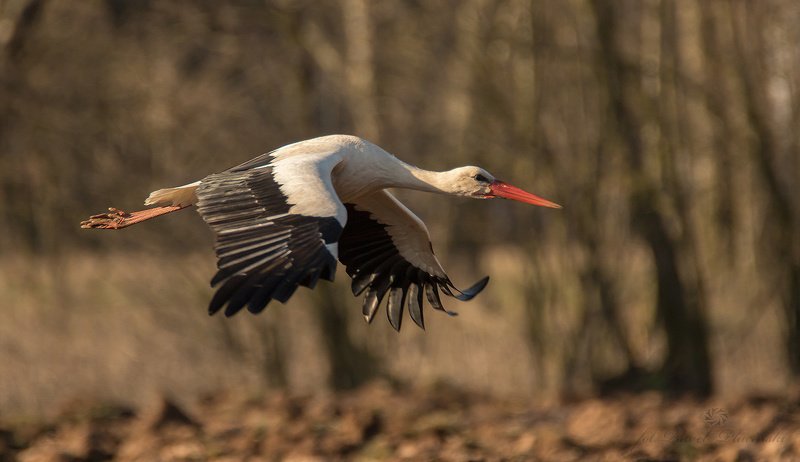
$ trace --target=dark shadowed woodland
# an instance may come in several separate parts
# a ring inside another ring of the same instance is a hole
[[[586,457],[732,460],[800,458],[800,91],[800,3],[793,0],[620,0],[308,1],[0,0],[0,460],[181,460],[476,459],[562,460]],[[291,142],[331,133],[356,134],[407,161],[434,171],[470,164],[565,206],[556,212],[506,201],[470,201],[403,191],[398,196],[427,223],[437,255],[458,285],[491,275],[488,288],[472,302],[445,301],[457,318],[427,309],[424,332],[407,319],[397,334],[381,312],[366,326],[341,268],[336,283],[299,291],[287,305],[275,303],[260,315],[206,316],[214,265],[211,233],[194,211],[184,211],[115,233],[79,229],[79,221],[110,206],[135,211],[151,190],[188,183]]]

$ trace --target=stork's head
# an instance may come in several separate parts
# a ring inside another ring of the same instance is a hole
[[[467,166],[454,169],[446,173],[448,180],[448,192],[452,194],[479,199],[504,198],[535,205],[553,208],[562,208],[559,205],[499,180],[482,168],[473,166]]]

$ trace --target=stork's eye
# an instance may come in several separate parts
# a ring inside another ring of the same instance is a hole
[[[488,183],[489,181],[489,179],[483,175],[482,174],[478,174],[474,177],[477,181],[481,182],[485,182]]]

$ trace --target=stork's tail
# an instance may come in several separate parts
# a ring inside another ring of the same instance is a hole
[[[120,229],[159,216],[179,210],[189,205],[181,205],[179,206],[163,206],[132,212],[127,212],[111,207],[108,213],[104,213],[91,216],[90,218],[81,222],[81,228],[110,229]]]
[[[182,186],[162,189],[160,189],[152,192],[145,201],[145,205],[150,205],[163,206],[167,205],[174,206],[185,206],[193,204],[197,202],[196,190],[200,183],[199,181]]]

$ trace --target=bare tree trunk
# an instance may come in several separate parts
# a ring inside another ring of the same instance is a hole
[[[3,52],[0,56],[0,148],[4,153],[10,150],[10,154],[4,154],[0,162],[3,171],[12,172],[16,170],[17,174],[7,176],[0,186],[0,195],[14,200],[3,201],[8,206],[0,231],[5,235],[17,235],[32,251],[43,252],[44,240],[35,212],[34,188],[28,180],[27,175],[19,166],[30,161],[14,153],[3,141],[12,138],[6,134],[14,129],[15,115],[19,98],[13,95],[29,86],[27,72],[23,59],[25,45],[30,39],[39,23],[47,0],[19,0],[15,2],[8,2],[0,7],[0,20],[10,31],[0,42]]]
[[[640,84],[623,57],[617,32],[621,23],[618,19],[623,10],[610,2],[593,0],[591,4],[594,12],[599,45],[598,64],[607,87],[609,108],[627,156],[631,179],[630,204],[632,221],[635,229],[649,247],[653,257],[658,285],[656,311],[664,325],[667,341],[667,352],[662,371],[665,381],[672,390],[692,392],[707,396],[712,390],[711,369],[706,321],[702,306],[697,303],[697,296],[690,293],[694,290],[684,282],[685,275],[680,264],[679,248],[667,227],[661,211],[665,201],[660,194],[659,184],[644,162],[645,148],[641,137],[642,123],[646,115],[641,113],[645,97],[639,88]]]
[[[349,97],[348,106],[350,110],[356,134],[372,141],[377,142],[380,138],[374,73],[373,50],[373,35],[372,22],[369,15],[369,3],[365,0],[347,0],[342,3],[346,44],[346,65],[344,69],[344,75],[348,90]]]
[[[732,145],[734,138],[731,127],[726,90],[725,71],[721,57],[722,49],[718,36],[719,30],[717,23],[720,19],[714,14],[722,3],[708,2],[699,2],[701,13],[701,26],[703,57],[705,65],[705,104],[712,116],[711,120],[714,151],[714,159],[716,163],[716,186],[717,202],[716,212],[717,232],[726,252],[723,257],[730,263],[736,262],[736,247],[735,242],[737,215],[741,202],[735,193],[734,172],[736,168]]]
[[[751,150],[761,179],[764,183],[769,200],[764,206],[768,208],[770,219],[765,224],[773,249],[773,258],[778,267],[787,332],[786,351],[791,373],[795,376],[800,376],[800,219],[795,212],[794,196],[781,177],[781,167],[778,160],[780,147],[770,122],[770,115],[773,110],[766,92],[767,85],[763,25],[760,20],[764,12],[757,13],[750,10],[746,4],[739,2],[731,17],[740,78],[742,83],[748,120],[753,132],[753,145]]]
[[[687,152],[690,136],[687,118],[688,111],[685,102],[685,92],[684,77],[687,71],[684,67],[680,53],[677,7],[673,1],[663,1],[661,7],[661,89],[659,115],[662,134],[661,138],[662,160],[664,175],[669,184],[673,205],[681,230],[678,237],[674,238],[677,245],[680,276],[686,286],[685,291],[686,301],[689,313],[693,318],[691,324],[698,341],[702,341],[701,356],[695,358],[695,368],[705,368],[710,374],[710,359],[708,349],[708,334],[706,314],[708,310],[706,283],[701,262],[701,249],[698,243],[697,231],[691,211],[692,203],[686,188],[687,179],[683,173],[694,171],[689,168],[678,168],[684,163],[693,162],[692,156],[684,156],[680,154]]]
[[[475,76],[477,54],[480,49],[480,17],[485,7],[485,0],[469,0],[460,3],[453,13],[454,26],[453,49],[443,57],[442,70],[446,76],[447,85],[438,96],[442,109],[442,125],[440,134],[446,134],[440,142],[447,154],[454,158],[463,158],[469,128],[473,112],[474,94],[471,90]]]
[[[6,41],[2,43],[9,58],[16,59],[21,53],[25,44],[26,43],[33,28],[41,16],[46,0],[15,1],[16,5],[10,5],[9,9],[14,10],[13,6],[21,7],[18,17],[14,23],[12,32]]]

